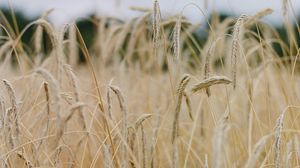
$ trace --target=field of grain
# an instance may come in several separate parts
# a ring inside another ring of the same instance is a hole
[[[36,167],[61,167],[68,168],[83,167],[148,168],[167,167],[178,168],[203,167],[207,168],[262,167],[298,167],[300,163],[300,103],[299,38],[300,30],[297,23],[295,30],[292,25],[297,18],[289,12],[292,7],[287,1],[283,0],[282,14],[286,39],[282,38],[272,25],[262,22],[261,18],[272,13],[272,9],[265,9],[252,16],[242,15],[236,18],[229,17],[221,21],[217,14],[197,25],[189,23],[181,13],[174,17],[166,19],[161,16],[159,2],[155,0],[153,4],[153,10],[135,8],[144,13],[142,16],[123,23],[103,17],[93,22],[98,30],[92,46],[86,46],[84,39],[76,25],[71,23],[61,28],[53,27],[46,17],[52,12],[47,10],[38,20],[31,23],[22,30],[17,30],[17,23],[8,23],[2,14],[0,53],[0,159],[1,167],[29,168]],[[22,43],[21,36],[32,26],[35,31],[31,44]],[[205,42],[199,43],[192,33],[199,27],[208,35]],[[50,52],[43,52],[43,41],[46,36],[50,41]],[[275,50],[275,44],[280,51]],[[81,54],[84,60],[79,60]]]

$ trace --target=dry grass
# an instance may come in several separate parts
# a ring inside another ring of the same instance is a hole
[[[15,32],[13,26],[4,26],[1,36],[0,57],[1,82],[0,87],[0,129],[1,134],[0,157],[1,167],[117,167],[140,167],[144,168],[167,167],[245,167],[249,168],[260,167],[299,167],[300,150],[299,141],[300,126],[299,122],[300,102],[299,47],[295,42],[297,31],[288,31],[288,43],[284,43],[272,26],[264,23],[259,19],[272,13],[272,9],[265,9],[252,16],[241,15],[238,19],[228,18],[221,22],[217,17],[212,17],[208,31],[208,41],[200,45],[192,34],[200,25],[188,24],[184,17],[162,20],[159,1],[155,0],[153,10],[136,7],[132,9],[146,12],[143,16],[124,23],[113,22],[108,26],[104,26],[108,18],[102,18],[97,24],[97,36],[92,48],[88,49],[77,27],[73,25],[57,30],[47,20],[48,11],[38,20],[32,23],[19,33]],[[36,25],[36,32],[33,38],[33,44],[23,44],[20,40],[27,28]],[[41,49],[42,31],[46,31],[52,43],[50,54],[45,54]],[[288,17],[291,4],[287,1],[283,1],[284,17]],[[273,43],[278,43],[282,48],[284,57],[280,57],[273,47]],[[82,64],[77,64],[80,49],[86,61]],[[284,25],[290,30],[291,23],[286,21]],[[35,48],[31,51],[24,48],[31,45]]]

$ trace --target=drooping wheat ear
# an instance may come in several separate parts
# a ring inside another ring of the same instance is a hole
[[[40,53],[42,48],[43,34],[43,27],[40,25],[38,25],[35,32],[34,37],[34,44],[35,54],[39,54]],[[54,10],[52,9],[49,10],[43,13],[43,16],[42,14],[41,19],[46,19],[49,14]]]
[[[144,121],[148,119],[153,115],[151,114],[143,114],[143,115],[139,117],[135,123],[135,129],[138,130]]]
[[[65,126],[70,119],[71,119],[74,114],[75,111],[79,111],[77,110],[85,106],[87,104],[80,102],[78,102],[74,104],[69,108],[68,112],[69,110],[69,114],[66,115],[63,120],[63,126]]]
[[[185,75],[181,80],[177,91],[176,103],[174,119],[173,123],[172,136],[172,143],[174,143],[174,141],[179,134],[178,135],[179,127],[179,114],[181,110],[182,99],[184,92],[185,89],[187,85],[190,80],[190,76],[189,75]]]
[[[42,26],[44,30],[45,30],[48,35],[50,39],[52,44],[55,57],[55,65],[57,66],[56,72],[57,70],[57,76],[60,76],[60,68],[62,55],[61,57],[62,53],[63,55],[62,49],[62,45],[60,45],[59,36],[61,34],[57,34],[52,25],[44,19],[42,18],[34,22],[38,25]]]
[[[184,91],[189,82],[191,78],[189,75],[185,75],[181,80],[177,91],[176,103],[174,119],[173,123],[172,134],[173,153],[172,160],[172,167],[177,168],[179,165],[179,160],[178,162],[179,157],[179,153],[178,146],[179,141],[177,137],[179,136],[179,116],[181,109],[182,100],[184,93]]]
[[[236,81],[237,65],[237,61],[239,53],[238,54],[239,46],[240,32],[244,21],[246,17],[247,19],[247,15],[242,14],[238,19],[234,27],[233,34],[232,48],[231,63],[232,73],[233,83],[233,87],[235,90],[236,86]]]
[[[269,15],[273,13],[273,10],[269,8],[265,9],[256,13],[254,16],[248,17],[250,18],[246,21],[245,21],[244,25],[245,27],[249,27],[256,23],[257,21],[265,16]]]
[[[42,19],[38,19],[36,22],[36,23],[38,26],[42,26],[48,35],[50,39],[54,49],[57,49],[58,41],[58,40],[54,32],[55,32],[53,28],[50,23],[45,20],[46,19],[40,18]]]
[[[161,124],[161,110],[158,110],[157,115],[157,117],[154,129],[153,128],[153,132],[152,143],[150,148],[151,158],[151,168],[154,168],[154,152],[156,145],[158,136],[158,132]]]
[[[280,157],[281,150],[280,152],[281,148],[280,149],[281,145],[281,135],[283,127],[283,124],[285,112],[283,112],[279,117],[277,120],[276,126],[275,129],[275,158],[274,163],[276,168],[280,168],[281,166],[281,155]]]
[[[122,132],[124,140],[121,150],[122,154],[122,162],[121,164],[122,168],[126,168],[127,166],[128,156],[126,146],[128,138],[128,134],[127,130],[128,126],[128,118],[127,109],[125,103],[124,97],[122,93],[118,87],[110,85],[110,89],[116,94],[119,102],[120,108],[123,114],[123,127]]]
[[[176,21],[176,22],[173,33],[173,45],[174,53],[174,57],[176,64],[179,62],[180,58],[181,51],[180,42],[181,26],[181,16],[179,16],[177,20]]]
[[[155,60],[158,60],[158,50],[159,46],[160,32],[160,24],[161,16],[159,4],[158,0],[154,0],[153,13],[152,24],[153,28],[152,32],[153,30],[153,38],[154,52]]]
[[[50,72],[43,68],[37,68],[39,69],[35,70],[36,73],[41,75],[48,83],[54,94],[54,96],[53,94],[55,104],[57,104],[56,108],[55,112],[56,111],[58,116],[60,116],[60,112],[59,114],[58,112],[60,108],[61,107],[57,105],[59,104],[61,98],[58,84],[56,79],[54,78]]]
[[[78,85],[78,80],[71,67],[72,66],[66,65],[64,66],[67,73],[66,73],[71,82],[72,88],[74,93],[75,99],[75,100],[77,103],[80,102],[79,90],[77,89],[79,88]],[[84,130],[86,129],[86,125],[84,115],[82,109],[82,107],[79,107],[78,109],[79,119],[79,123],[82,123],[82,129]]]
[[[11,135],[9,136],[8,137],[8,141],[10,145],[11,149],[12,148],[16,147],[19,143],[20,141],[19,137],[20,133],[19,122],[19,117],[17,108],[17,104],[16,99],[15,92],[11,84],[11,83],[4,79],[3,82],[5,86],[9,96],[11,104],[11,106],[7,111],[5,119],[5,125],[7,125],[7,131],[8,129],[7,135]]]
[[[213,167],[215,168],[219,168],[222,167],[223,153],[223,147],[226,145],[224,145],[227,135],[228,132],[230,127],[229,126],[227,123],[222,122],[222,124],[217,128],[216,133],[214,139],[213,151],[214,165]]]
[[[143,122],[152,116],[151,114],[144,114],[146,115],[142,115],[136,122],[135,124],[135,128],[137,131],[140,126],[141,129],[142,137],[142,141],[143,147],[142,145],[143,161],[143,168],[146,168],[147,163],[148,159],[149,161],[146,149],[146,140],[143,124]]]
[[[134,147],[137,133],[138,129],[142,127],[143,122],[152,116],[152,114],[145,114],[141,116],[136,120],[136,121],[134,125],[135,126],[132,126],[128,127],[132,129],[129,130],[132,130],[130,136],[129,141],[130,147],[133,153],[134,151]],[[134,162],[131,162],[132,167],[136,167],[135,166]],[[143,161],[144,164],[145,162],[144,163],[145,155],[142,156],[144,156]],[[142,141],[144,142],[144,140],[142,137]],[[142,132],[143,135],[143,130],[141,130]],[[143,154],[145,154],[144,152]]]
[[[207,88],[214,85],[221,84],[228,84],[232,82],[230,79],[224,76],[214,76],[209,78],[205,80],[204,80],[199,83],[194,85],[191,90],[194,93],[202,89]]]
[[[265,136],[259,140],[255,145],[251,155],[249,156],[247,161],[245,165],[245,168],[254,168],[256,165],[257,160],[258,160],[260,155],[264,148],[267,142],[268,138],[268,136]]]
[[[45,30],[49,37],[51,41],[53,48],[53,50],[52,50],[55,57],[54,56],[56,74],[58,81],[61,82],[61,69],[62,61],[64,57],[61,57],[64,55],[62,42],[60,39],[62,33],[55,33],[58,31],[55,31],[52,25],[44,19],[42,18],[36,21],[36,24],[42,26],[44,30]],[[63,30],[62,32],[64,32]]]
[[[56,117],[58,129],[56,135],[55,147],[57,146],[60,139],[63,133],[63,129],[62,125],[63,125],[60,112],[61,108],[60,105],[60,101],[61,99],[59,86],[57,80],[46,70],[42,68],[40,68],[34,71],[38,74],[39,74],[48,82],[51,89],[53,93],[53,105],[54,103],[53,109],[56,113]]]
[[[69,41],[70,39],[69,46],[69,61],[70,65],[75,66],[77,64],[79,56],[78,58],[78,54],[77,40],[76,31],[76,27],[74,25],[70,25],[69,28]]]
[[[210,65],[210,58],[212,55],[212,50],[213,46],[211,45],[208,50],[207,55],[205,59],[204,72],[204,80],[208,79],[210,76],[210,70],[211,72],[210,68],[211,70]],[[206,93],[208,97],[211,95],[210,90],[210,88],[206,88]]]

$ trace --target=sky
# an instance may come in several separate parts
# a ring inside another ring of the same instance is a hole
[[[95,13],[99,15],[113,16],[118,17],[121,19],[127,19],[141,15],[141,12],[129,10],[129,7],[134,6],[144,7],[150,9],[152,8],[153,0],[0,0],[0,6],[8,6],[8,2],[10,1],[15,9],[21,9],[25,15],[33,17],[39,15],[45,11],[53,8],[54,10],[48,18],[56,25],[60,25],[72,22],[79,18],[85,17],[92,13]],[[208,0],[208,6],[206,9],[204,0],[159,0],[162,16],[165,17],[183,12],[183,14],[189,18],[193,22],[201,22],[205,17],[198,8],[193,5],[189,5],[184,8],[184,6],[192,3],[198,5],[208,17],[210,11],[214,10],[226,12],[236,15],[245,14],[252,15],[261,10],[268,8],[274,9],[274,13],[264,19],[267,22],[278,24],[282,19],[282,0]],[[296,14],[300,15],[300,0],[289,0]]]

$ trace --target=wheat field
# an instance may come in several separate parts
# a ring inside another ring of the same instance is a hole
[[[47,11],[37,20],[31,23],[21,30],[17,30],[14,23],[8,23],[2,15],[0,53],[0,132],[0,159],[1,167],[29,168],[36,167],[75,167],[155,168],[162,167],[183,168],[196,167],[213,168],[296,167],[300,166],[300,102],[299,39],[300,29],[293,29],[293,20],[297,20],[296,16],[289,12],[292,7],[287,0],[283,0],[282,17],[287,40],[281,38],[278,31],[273,26],[262,21],[263,17],[272,14],[273,9],[265,9],[251,16],[245,14],[220,20],[217,13],[200,24],[192,24],[180,13],[172,18],[165,18],[161,15],[159,1],[154,0],[152,9],[137,8],[143,15],[125,22],[118,22],[106,17],[100,17],[93,22],[97,33],[91,46],[86,45],[84,39],[76,25],[71,23],[60,28],[55,27],[46,19],[52,11]],[[200,43],[192,33],[200,27],[208,34],[205,42]],[[35,28],[31,44],[22,43],[21,37],[30,28]],[[43,41],[45,36],[50,39],[50,52],[43,52]],[[275,49],[274,44],[280,47],[281,54]],[[85,59],[81,62],[80,55]]]

